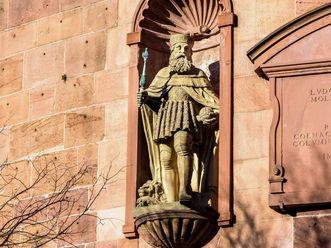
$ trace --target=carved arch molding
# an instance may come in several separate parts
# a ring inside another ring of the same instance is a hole
[[[137,196],[137,190],[141,185],[144,179],[141,171],[148,167],[144,161],[147,156],[144,152],[145,148],[140,116],[136,103],[136,93],[139,87],[139,78],[141,74],[143,65],[141,54],[144,48],[149,48],[150,57],[147,72],[147,82],[151,82],[157,71],[168,63],[169,44],[170,34],[188,34],[194,38],[193,59],[196,65],[206,71],[214,87],[219,94],[220,102],[220,119],[219,126],[220,134],[218,162],[218,188],[214,207],[220,214],[218,222],[220,226],[230,226],[233,221],[232,168],[232,134],[233,92],[233,31],[236,21],[231,0],[142,0],[138,5],[133,20],[131,32],[127,34],[127,43],[130,47],[131,51],[129,74],[129,90],[128,145],[126,199],[126,213],[123,231],[126,237],[131,238],[138,237],[134,226],[133,211],[135,207]]]

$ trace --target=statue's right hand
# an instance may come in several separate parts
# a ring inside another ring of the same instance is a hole
[[[142,90],[143,91],[139,90],[137,93],[137,103],[138,107],[142,107],[140,106],[146,101],[148,93],[146,92],[148,91]]]

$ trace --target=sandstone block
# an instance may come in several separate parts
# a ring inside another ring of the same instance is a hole
[[[89,246],[86,248],[115,248],[124,247],[131,248],[128,246],[119,246],[117,242],[118,241],[113,240],[115,241],[107,241],[99,242],[93,246],[89,247]]]
[[[110,102],[110,101],[125,98],[128,96],[128,71],[126,70],[122,70],[120,71],[100,71],[102,72],[96,74],[95,79],[95,85],[96,89],[95,100],[97,103]]]
[[[15,53],[33,48],[36,44],[36,38],[37,40],[35,23],[30,23],[32,24],[22,25],[22,26],[5,31],[0,32],[0,58],[3,58]]]
[[[10,145],[10,133],[9,129],[0,129],[0,163],[2,163],[8,158]]]
[[[61,79],[64,72],[64,47],[63,43],[56,43],[39,47],[27,52],[24,60],[24,71],[25,75],[24,80],[24,88],[27,89],[33,87],[39,86],[43,84],[51,84],[55,85],[56,82]]]
[[[279,219],[260,222],[256,222],[250,218],[250,222],[237,224],[235,228],[227,228],[221,229],[222,233],[218,235],[219,237],[218,241],[215,246],[210,247],[223,247],[240,248],[245,247],[252,248],[263,247],[286,248],[293,248],[293,227],[293,222],[291,218],[282,218],[284,219]]]
[[[1,191],[1,195],[0,197],[2,203],[11,199],[15,200],[19,200],[29,196],[30,190],[24,191],[30,187],[30,171],[29,162],[26,160],[13,163],[6,163],[2,165],[1,170],[0,185]]]
[[[94,106],[92,107],[78,110],[66,114],[65,135],[65,147],[69,147],[91,143],[99,141],[103,139],[105,131],[104,130],[105,127],[104,118],[105,111],[103,106]]]
[[[29,96],[27,91],[23,91],[16,93],[3,98],[0,98],[0,127],[3,127],[21,122],[27,120],[28,116],[29,100]]]
[[[34,187],[33,192],[34,195],[40,195],[57,191],[61,191],[65,187],[66,183],[70,181],[74,181],[77,171],[77,153],[76,149],[70,149],[62,151],[59,152],[51,153],[37,157],[32,161],[32,182],[36,182],[40,177],[40,182]]]
[[[117,0],[108,0],[104,1],[98,2],[97,3],[87,6],[84,10],[84,32],[86,33],[101,30],[106,28],[110,28],[116,25],[118,16],[117,4]]]
[[[54,86],[50,85],[45,85],[40,87],[32,89],[30,92],[29,117],[29,119],[34,119],[54,112],[54,101],[55,91]]]
[[[104,69],[105,65],[106,55],[106,48],[107,38],[105,32],[99,32],[73,38],[67,41],[66,46],[66,52],[67,50],[66,59],[66,65],[67,75],[70,77],[78,75],[83,74],[94,72]]]
[[[111,177],[113,177],[117,180],[125,180],[125,173],[127,165],[126,162],[127,152],[126,141],[122,139],[110,140],[112,141],[103,142],[99,144],[99,151],[98,160],[99,164],[98,171],[98,175],[104,175],[108,172]]]
[[[98,217],[102,219],[104,219],[103,224],[104,225],[98,225],[97,228],[97,240],[100,241],[104,241],[115,240],[123,238],[122,230],[123,222],[124,224],[125,213],[125,209],[126,208],[123,207],[119,208],[115,208],[110,210],[100,211],[98,213]]]
[[[3,60],[0,61],[0,96],[2,96],[21,90],[22,86],[23,61],[23,57],[21,54],[10,58]]]
[[[122,247],[131,248],[138,248],[138,240],[136,239],[131,240],[129,239],[121,239],[117,241],[117,246],[118,248]]]
[[[91,207],[91,211],[98,210],[103,210],[125,206],[125,194],[126,190],[125,183],[126,185],[125,180],[118,180],[116,175],[115,175],[101,192],[99,196],[96,200]],[[101,186],[99,186],[95,188],[95,194],[99,191]]]
[[[260,40],[281,26],[285,24],[295,18],[295,2],[292,0],[272,1],[256,0],[256,22],[255,26],[256,38]]]
[[[130,32],[130,29],[122,27],[120,28],[114,28],[109,30],[108,33],[107,56],[107,69],[112,69],[112,70],[121,68],[126,67],[129,65],[130,50],[129,46],[125,45],[126,43],[126,33]],[[114,37],[118,37],[116,39],[112,38]]]
[[[93,103],[94,87],[94,83],[93,76],[89,75],[88,76],[84,76],[67,80],[66,81],[62,80],[57,81],[56,88],[56,96],[55,107],[56,111],[64,111],[69,109],[81,107],[90,105]]]
[[[269,150],[269,132],[272,119],[272,110],[263,111],[244,113],[239,113],[234,115],[234,160],[241,160],[268,157]]]
[[[49,212],[50,219],[55,218],[62,217],[79,214],[86,210],[86,206],[88,206],[88,189],[84,188],[80,189],[73,189],[69,191],[66,192],[64,196],[68,201],[67,203],[63,201],[58,204],[54,204]]]
[[[323,5],[330,2],[329,0],[296,0],[296,15],[298,16],[303,14],[313,9]]]
[[[68,38],[82,33],[82,18],[81,9],[77,9],[72,11],[69,11],[48,17],[38,21],[37,26],[38,40],[38,44],[41,45]]]
[[[18,25],[47,16],[51,15],[59,11],[59,0],[9,0],[9,18],[8,23],[9,27],[17,26]]]
[[[67,10],[75,8],[80,7],[93,3],[100,1],[102,0],[62,0],[60,1],[61,5],[61,10]]]
[[[255,39],[257,40],[243,41],[235,41],[235,45],[236,49],[234,49],[234,76],[235,78],[245,76],[256,76],[255,72],[254,71],[254,67],[252,63],[249,59],[246,54],[248,50],[254,46],[259,40]]]
[[[85,146],[79,147],[78,152],[78,170],[83,171],[84,171],[84,175],[79,182],[80,185],[86,185],[93,184],[97,178],[98,158],[98,145],[94,143]]]
[[[280,218],[279,214],[275,211],[270,208],[268,202],[269,190],[268,186],[264,188],[252,189],[238,190],[234,192],[234,208],[236,215],[236,223],[249,223],[251,219],[251,221],[258,222]]]
[[[71,233],[65,238],[69,238],[70,244],[80,244],[84,243],[95,242],[96,240],[96,236],[97,220],[98,219],[93,216],[83,216],[78,220],[76,220],[77,216],[75,216],[67,218],[63,218],[62,223],[59,225],[63,225],[64,228],[71,223],[75,223],[68,229],[68,233]],[[66,244],[68,244],[63,241],[59,241],[57,245],[61,247]],[[96,213],[90,213],[92,215]]]
[[[259,159],[245,160],[239,161],[235,161],[234,166],[234,189],[237,190],[245,189],[249,189],[268,188],[269,186],[269,174],[268,170],[269,166],[269,162],[268,158],[263,158]]]
[[[8,4],[8,0],[4,0],[0,1],[0,31],[1,31],[7,28],[7,20]]]
[[[14,159],[24,156],[34,152],[37,152],[63,144],[64,120],[64,115],[58,115],[40,120],[28,122],[23,124],[17,125],[11,128],[10,145],[10,151],[9,158]]]
[[[106,137],[107,139],[112,140],[120,139],[124,142],[126,142],[127,134],[127,128],[128,122],[127,124],[128,112],[128,106],[127,99],[121,99],[119,100],[113,101],[110,103],[106,105]]]
[[[331,243],[331,238],[329,234],[331,233],[331,225],[330,227],[331,216],[326,216],[316,217],[310,216],[312,217],[298,218],[294,218],[294,248],[326,247],[330,247]]]
[[[256,76],[250,76],[244,77],[235,78],[234,85],[234,112],[247,112],[258,111],[272,108],[271,107],[271,103],[269,99],[269,82],[266,81]]]

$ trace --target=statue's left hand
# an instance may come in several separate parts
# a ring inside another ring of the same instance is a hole
[[[213,109],[209,107],[205,107],[201,109],[198,116],[197,115],[197,120],[205,125],[211,125],[216,123],[218,119],[218,113],[214,111],[213,110]]]

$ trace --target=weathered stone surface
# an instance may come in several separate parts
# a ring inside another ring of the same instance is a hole
[[[285,24],[295,18],[295,14],[294,12],[295,6],[295,2],[292,0],[272,1],[256,0],[256,9],[255,7],[256,15],[256,19],[255,28],[256,38],[260,40],[281,26]]]
[[[258,111],[272,108],[269,98],[269,82],[255,76],[249,76],[247,77],[243,77],[235,78],[234,85],[234,112],[247,112]]]
[[[80,185],[86,185],[93,184],[97,178],[98,160],[98,145],[94,143],[88,145],[79,147],[78,152],[78,170],[85,171],[85,175],[83,176],[79,182]],[[107,198],[103,198],[104,201]]]
[[[55,87],[52,85],[46,85],[48,84],[35,88],[30,91],[30,95],[29,114],[29,119],[34,119],[54,112],[54,107]]]
[[[66,59],[66,72],[69,77],[94,72],[101,70],[105,68],[106,54],[106,48],[107,38],[105,32],[99,32],[77,37],[76,37],[67,41],[66,46],[66,52],[67,50]]]
[[[129,62],[130,50],[129,46],[123,45],[126,44],[126,33],[130,33],[130,29],[126,27],[119,27],[110,30],[107,32],[108,36],[107,49],[107,64],[106,68],[114,70],[128,66]],[[118,37],[116,39],[112,38],[114,37]]]
[[[280,218],[280,214],[270,208],[268,202],[269,188],[266,183],[266,187],[260,188],[248,189],[238,190],[234,191],[234,210],[236,214],[236,223],[243,223],[258,222]],[[255,180],[258,180],[257,176]]]
[[[135,248],[138,248],[138,244],[139,242],[136,238],[136,240],[125,239],[121,239],[117,241],[117,247]]]
[[[11,128],[10,145],[10,150],[9,159],[15,159],[24,156],[28,155],[29,153],[38,152],[48,148],[54,147],[63,144],[64,120],[64,115],[57,115],[51,117],[18,125]]]
[[[59,0],[9,0],[9,15],[8,26],[11,27],[19,25],[46,16],[59,12]]]
[[[267,188],[269,185],[269,174],[268,170],[269,166],[269,162],[268,158],[263,158],[259,159],[245,160],[239,161],[235,161],[234,166],[234,189],[237,190],[246,189],[250,189]]]
[[[24,81],[24,88],[27,89],[45,84],[54,84],[60,79],[64,72],[64,43],[57,43],[39,47],[34,49],[27,52],[24,60],[24,74],[25,72]]]
[[[39,176],[42,175],[41,181],[33,190],[33,195],[41,195],[52,192],[61,190],[69,180],[73,181],[72,180],[77,173],[77,153],[76,149],[71,149],[62,151],[48,154],[38,157],[32,161],[33,165],[32,174],[32,182],[36,181]]]
[[[116,139],[109,141],[100,143],[99,146],[98,163],[99,161],[98,171],[98,175],[105,175],[109,171],[110,176],[116,177],[116,180],[125,180],[125,173],[127,165],[126,162],[127,153],[127,149],[125,139]]]
[[[67,222],[65,223],[70,223],[74,222],[74,223],[68,230],[69,234],[70,232],[70,237],[65,237],[68,238],[71,244],[77,244],[95,242],[96,240],[96,227],[101,225],[97,225],[97,218],[93,216],[85,215],[86,216],[82,216],[79,220],[75,221],[77,217],[73,216],[74,217],[69,217],[68,220],[64,219],[62,220]],[[62,248],[66,243],[62,241],[59,241],[58,243]],[[97,213],[89,213],[93,215]]]
[[[237,149],[234,149],[234,160],[241,160],[268,157],[269,151],[269,131],[271,123],[272,117],[272,110],[267,110],[263,111],[244,113],[238,113],[234,115],[234,146]]]
[[[60,0],[61,10],[67,10],[75,8],[80,7],[93,3],[100,1],[102,0]]]
[[[102,29],[114,27],[117,23],[118,14],[117,5],[117,0],[108,0],[104,1],[101,1],[86,7],[84,10],[84,32],[86,33],[94,31],[94,32]]]
[[[127,99],[121,99],[119,100],[113,101],[110,103],[106,105],[106,138],[110,140],[115,140],[117,139],[126,140],[127,134],[127,128],[128,122],[127,124],[128,110]]]
[[[126,208],[123,207],[119,208],[114,208],[110,210],[100,211],[98,213],[98,217],[105,220],[103,225],[98,225],[97,228],[97,240],[100,241],[115,240],[123,238],[123,235],[121,229],[124,222],[125,214],[125,209]]]
[[[301,15],[313,9],[323,5],[330,2],[329,0],[296,0],[296,15]]]
[[[29,197],[30,191],[24,192],[25,189],[30,186],[30,170],[29,163],[27,160],[18,161],[18,162],[2,165],[1,170],[0,184],[1,192],[0,199],[2,203],[14,197],[17,192],[22,192],[22,194],[17,195],[17,199],[22,199],[26,197]],[[0,162],[3,163],[3,161]]]
[[[125,201],[126,193],[125,195],[126,189],[125,184],[126,184],[125,180],[121,179],[120,179],[116,176],[114,177],[113,177],[110,183],[106,185],[105,189],[102,190],[99,197],[96,200],[91,207],[91,211],[98,210],[103,210],[126,206],[125,205]],[[101,186],[99,186],[95,188],[95,192],[99,191]]]
[[[36,44],[36,38],[37,40],[35,23],[31,23],[31,24],[21,26],[5,31],[0,32],[0,58],[3,58],[11,55],[15,53],[33,48]]]
[[[8,0],[4,0],[0,1],[0,31],[1,31],[7,28],[7,16],[8,6],[7,8],[8,4]]]
[[[10,58],[0,61],[0,96],[2,96],[21,90],[22,86],[23,61],[23,57],[21,54]]]
[[[77,9],[72,11],[69,11],[48,17],[41,20],[37,22],[38,44],[40,45],[64,39],[81,34],[82,32],[82,16],[81,9]]]
[[[71,109],[90,105],[93,103],[94,91],[94,83],[93,76],[89,75],[80,77],[69,79],[65,81],[61,80],[57,81],[56,88],[56,96],[55,107],[56,111],[63,111]]]
[[[21,122],[27,120],[28,116],[29,100],[29,95],[27,91],[22,91],[0,99],[0,128]]]
[[[7,159],[9,154],[10,146],[10,134],[9,129],[4,129],[2,128],[0,132],[0,163],[1,163]]]
[[[105,131],[104,130],[105,126],[104,119],[105,111],[103,106],[94,106],[92,107],[78,110],[66,114],[65,135],[65,147],[69,147],[74,146],[86,144],[99,141],[103,139]]]
[[[310,216],[311,217],[297,218],[294,219],[294,248],[300,248],[323,247],[331,247],[331,239],[330,235],[331,231],[330,220],[331,222],[331,216],[322,216],[318,217]]]
[[[95,79],[95,99],[96,103],[111,102],[109,101],[125,98],[128,96],[128,70],[122,70],[120,71],[102,71],[96,74]]]
[[[215,246],[211,246],[213,247],[240,248],[244,247],[253,248],[268,247],[281,248],[293,248],[293,222],[291,218],[280,218],[278,219],[260,222],[257,222],[252,219],[245,223],[236,224],[236,228],[226,228],[222,229],[222,234],[220,234]]]

